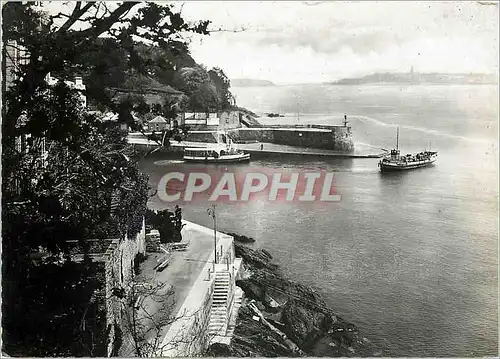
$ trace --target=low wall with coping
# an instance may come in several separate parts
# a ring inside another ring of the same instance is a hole
[[[110,356],[113,350],[113,346],[117,338],[115,330],[115,324],[123,327],[122,306],[120,299],[115,296],[113,292],[113,288],[123,288],[126,294],[134,275],[134,259],[138,253],[146,254],[146,246],[145,241],[146,233],[144,219],[142,229],[134,238],[126,238],[122,240],[113,240],[106,252],[103,259],[105,265],[104,269],[105,273],[105,288],[106,326],[108,333],[108,351],[107,355]]]

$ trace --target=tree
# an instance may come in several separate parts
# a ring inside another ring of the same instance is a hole
[[[114,102],[106,92],[106,80],[113,79],[119,82],[125,78],[129,69],[146,75],[149,71],[148,64],[140,55],[135,44],[146,41],[165,52],[174,54],[181,49],[186,49],[186,44],[177,36],[183,32],[207,34],[208,21],[191,24],[186,23],[171,5],[160,5],[153,3],[126,2],[117,4],[111,8],[105,3],[86,3],[76,2],[71,14],[44,15],[35,10],[32,4],[12,3],[3,6],[3,42],[16,41],[18,47],[22,47],[29,56],[27,63],[19,66],[18,72],[19,78],[11,91],[16,93],[16,102],[8,102],[2,123],[4,136],[9,139],[11,146],[16,134],[16,122],[26,108],[32,105],[32,97],[43,84],[47,74],[56,72],[70,75],[76,70],[93,73],[92,80],[86,94],[89,99],[119,114],[119,121],[134,125],[132,113],[133,107],[130,103],[122,104]],[[108,67],[109,63],[96,56],[111,49],[113,55],[104,57],[105,60],[113,60],[122,64],[118,66],[112,66],[115,72],[106,76],[101,76]],[[74,25],[82,21],[86,22],[89,27],[79,30],[73,29]],[[55,25],[59,19],[66,19],[61,25]],[[120,59],[127,59],[125,65]],[[109,39],[100,40],[104,36]]]
[[[31,257],[42,249],[57,258],[62,255],[64,263],[70,263],[72,258],[67,245],[67,239],[78,240],[85,248],[87,239],[115,235],[121,238],[133,236],[146,209],[147,193],[147,179],[139,172],[123,133],[116,126],[103,123],[99,115],[85,110],[80,101],[81,90],[74,89],[62,82],[52,86],[45,81],[47,74],[55,74],[62,80],[72,78],[75,73],[83,74],[89,82],[84,94],[97,109],[118,113],[118,122],[136,126],[134,112],[147,111],[140,96],[117,100],[109,90],[110,85],[120,86],[133,74],[148,76],[151,66],[136,49],[141,42],[173,54],[188,47],[179,35],[184,32],[207,34],[208,20],[189,25],[171,5],[131,2],[110,4],[102,2],[74,2],[69,12],[52,15],[39,12],[32,3],[8,2],[2,7],[3,23],[3,45],[9,45],[25,53],[25,62],[15,63],[16,79],[7,85],[5,76],[2,83],[2,223],[3,322],[13,324],[3,330],[3,341],[13,349],[21,349],[21,353],[38,352],[21,344],[16,347],[16,334],[28,329],[38,313],[26,310],[31,303],[18,298],[38,295],[31,279],[41,269],[33,265]],[[49,322],[39,321],[36,328],[41,335],[29,345],[42,345],[44,336],[53,335],[54,327]],[[79,279],[77,273],[71,272],[67,282],[77,286]],[[41,286],[46,285],[49,291],[57,287],[40,275]],[[2,61],[2,74],[7,72],[6,61]],[[76,351],[70,348],[63,356],[70,356]]]
[[[181,230],[185,226],[182,223],[182,211],[180,207],[176,206],[173,213],[168,210],[159,211],[155,213],[154,211],[148,210],[146,216],[146,222],[154,228],[158,230],[160,234],[160,243],[178,242],[182,240]]]
[[[175,304],[175,293],[172,287],[165,283],[159,282],[153,279],[146,280],[135,277],[133,281],[128,284],[125,291],[129,295],[119,298],[121,307],[124,314],[122,329],[123,343],[119,349],[119,353],[124,356],[129,356],[132,354],[139,357],[149,357],[161,349],[163,345],[162,340],[162,329],[180,319],[171,311]]]
[[[150,45],[172,54],[187,46],[177,35],[182,32],[207,34],[208,21],[188,25],[172,6],[147,3],[127,2],[109,6],[105,3],[74,3],[72,11],[67,14],[48,15],[37,11],[32,3],[9,2],[3,8],[3,45],[13,42],[27,53],[27,63],[16,65],[17,78],[8,89],[4,80],[2,129],[3,135],[2,169],[4,214],[13,215],[19,211],[15,209],[20,203],[30,206],[34,217],[38,216],[41,207],[50,212],[46,214],[64,221],[66,212],[78,209],[77,203],[92,202],[95,211],[104,210],[107,196],[112,196],[114,191],[132,190],[126,184],[133,185],[140,181],[138,174],[126,152],[123,134],[112,139],[101,132],[102,127],[97,116],[85,112],[78,103],[78,91],[61,84],[51,88],[44,80],[48,73],[56,73],[65,79],[81,69],[91,81],[84,95],[102,108],[118,113],[118,121],[135,125],[133,111],[137,109],[132,100],[116,102],[106,91],[110,84],[123,82],[130,70],[144,75],[148,70],[147,61],[141,58],[136,45],[142,41],[148,41]],[[83,212],[81,226],[74,229],[76,234],[81,227],[87,228],[85,236],[96,229],[96,213]],[[89,25],[85,28],[76,30],[74,25],[83,21]],[[48,158],[41,158],[45,144],[49,145]],[[140,195],[145,193],[144,186],[132,189]],[[108,189],[107,193],[95,192],[99,187]],[[71,219],[75,224],[78,214],[72,212]],[[61,246],[52,246],[51,250],[59,251]],[[12,230],[12,226],[7,226],[5,234]],[[122,166],[110,165],[117,160]],[[73,183],[71,193],[66,188]],[[68,170],[76,165],[78,170]],[[112,70],[106,77],[106,69]],[[101,56],[105,52],[109,55]]]
[[[46,263],[32,267],[25,274],[22,285],[18,288],[15,304],[4,307],[2,322],[3,335],[10,340],[3,340],[2,351],[12,356],[22,356],[39,357],[56,356],[60,357],[73,356],[97,356],[104,352],[107,346],[103,323],[105,314],[102,306],[98,304],[98,293],[102,291],[103,278],[94,263],[76,263],[68,261],[63,262],[50,258]],[[95,335],[101,332],[104,335]]]
[[[211,81],[209,74],[200,66],[196,66],[194,67],[184,67],[177,71],[174,78],[174,82],[175,86],[186,94],[189,98],[188,109],[192,111],[202,111],[204,112],[215,111],[219,109],[219,104],[216,87]]]
[[[230,81],[221,68],[215,67],[208,72],[212,83],[214,84],[217,92],[219,108],[222,109],[226,109],[234,105],[234,98],[230,91]]]

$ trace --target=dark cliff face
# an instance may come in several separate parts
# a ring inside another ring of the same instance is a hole
[[[331,311],[318,293],[306,286],[286,279],[267,251],[263,250],[254,250],[239,244],[235,244],[236,255],[243,258],[246,274],[244,279],[237,281],[237,285],[245,292],[245,302],[239,311],[235,332],[230,345],[213,345],[207,353],[211,356],[234,356],[238,357],[253,356],[273,357],[282,356],[292,357],[301,356],[328,356],[333,357],[348,356],[375,356],[374,351],[369,342],[361,336],[355,326],[339,317]],[[265,319],[256,320],[258,315],[253,308],[257,307]]]

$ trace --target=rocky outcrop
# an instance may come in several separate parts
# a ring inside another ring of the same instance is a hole
[[[332,357],[373,356],[375,352],[369,342],[361,336],[356,326],[346,321],[332,312],[318,293],[309,287],[285,278],[280,269],[272,260],[272,256],[266,250],[254,250],[236,242],[235,247],[236,255],[243,258],[247,275],[236,283],[245,293],[245,302],[240,309],[234,335],[229,346],[220,344],[210,347],[208,356],[231,356],[235,357],[252,356],[274,357],[281,356],[293,357],[302,356],[328,356]]]
[[[239,235],[235,233],[229,232],[230,233],[225,233],[233,237],[235,241],[242,243],[254,243],[255,241],[255,239],[251,237],[248,237],[244,235]]]

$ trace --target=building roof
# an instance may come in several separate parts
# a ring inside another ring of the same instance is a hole
[[[115,122],[118,121],[119,117],[120,116],[116,113],[112,112],[106,112],[104,113],[100,111],[89,111],[89,114],[94,114],[100,116],[101,121],[105,122],[107,121],[111,121]],[[135,121],[139,121],[140,120],[138,116],[136,114],[132,113],[132,116]]]
[[[156,116],[156,117],[149,121],[149,123],[168,123],[168,122],[164,117],[160,116]]]

